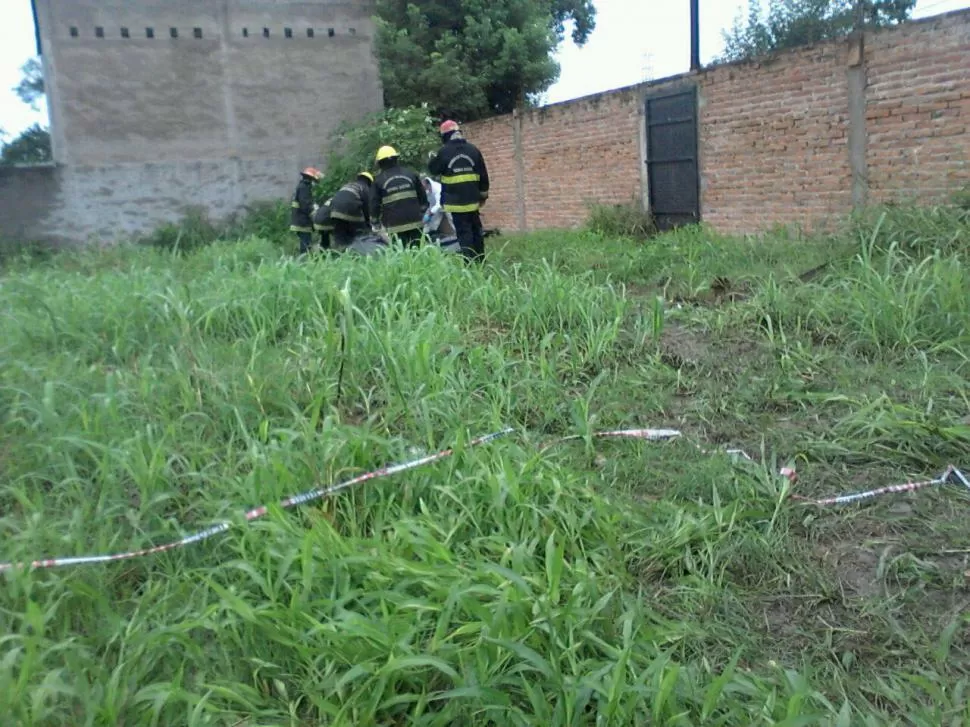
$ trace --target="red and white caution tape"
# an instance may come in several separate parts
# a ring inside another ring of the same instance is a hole
[[[222,522],[173,542],[145,549],[115,554],[41,559],[20,563],[0,563],[0,572],[28,567],[41,569],[127,560],[168,551],[206,540],[229,530],[233,524],[229,522]],[[450,448],[426,456],[375,470],[326,488],[319,488],[289,497],[279,503],[279,508],[286,509],[318,499],[329,497],[341,491],[370,480],[386,477],[441,460],[454,454],[454,449]],[[841,504],[869,498],[888,493],[911,492],[925,487],[953,482],[961,483],[970,490],[970,480],[959,470],[951,465],[940,477],[930,480],[886,487],[819,500],[793,495],[794,499],[817,505]],[[661,441],[681,437],[679,430],[642,428],[596,432],[589,435],[595,438],[629,438],[650,441]],[[514,428],[506,428],[500,431],[472,439],[467,446],[479,446],[513,432]],[[247,524],[268,514],[269,506],[263,506],[244,512],[243,519]],[[570,435],[551,441],[539,449],[543,451],[556,444],[584,439],[587,435]],[[782,467],[778,474],[793,483],[798,479],[794,468]],[[726,449],[724,453],[753,461],[747,453],[740,449]]]
[[[115,554],[41,559],[26,563],[0,563],[0,573],[15,568],[49,568],[110,562],[131,559],[172,550],[202,541],[227,531],[233,526],[231,522],[223,522],[173,542],[145,549]],[[450,448],[420,458],[372,471],[330,487],[314,489],[288,498],[278,504],[284,509],[304,504],[310,501],[331,496],[341,491],[373,479],[387,477],[443,459],[452,455],[455,451]],[[512,427],[471,440],[467,446],[481,445],[513,432]],[[244,521],[248,523],[268,514],[269,506],[262,506],[243,513]]]
[[[587,436],[595,438],[631,438],[652,441],[666,440],[681,436],[681,431],[670,429],[634,429],[594,432]],[[569,435],[552,441],[541,447],[539,451],[544,451],[554,445],[565,442],[584,439],[587,435]]]
[[[884,494],[912,492],[926,487],[954,483],[962,484],[970,490],[970,481],[961,471],[950,465],[940,477],[930,480],[887,486],[870,490],[821,499],[814,499],[792,494],[793,499],[821,506],[850,503],[879,496]]]
[[[628,438],[652,441],[659,441],[673,439],[681,436],[681,431],[670,429],[662,429],[642,428],[640,429],[612,430],[592,433],[588,436],[595,438]],[[584,439],[587,435],[570,435],[552,441],[543,446],[539,451],[544,451],[554,445],[565,442]],[[797,475],[794,469],[789,467],[784,467],[779,470],[779,476],[786,477],[793,484],[797,479]],[[734,456],[739,456],[748,461],[755,461],[742,449],[726,449],[722,453]],[[709,450],[700,449],[703,453],[708,454],[713,453]]]

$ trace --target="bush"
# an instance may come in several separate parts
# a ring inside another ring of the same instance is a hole
[[[871,248],[873,252],[884,253],[893,249],[921,260],[938,252],[945,255],[965,251],[970,245],[970,209],[957,206],[941,206],[929,207],[888,205],[884,207],[873,207],[854,217],[849,229],[864,248]]]
[[[952,201],[953,201],[953,205],[964,211],[970,211],[970,186],[967,186],[953,194]]]
[[[656,225],[652,215],[641,207],[637,202],[611,205],[594,204],[590,205],[590,213],[587,223],[587,228],[595,233],[610,237],[624,237],[636,239],[647,239],[657,233]]]
[[[342,186],[355,178],[360,171],[373,171],[375,164],[375,153],[380,146],[387,144],[394,146],[400,154],[401,162],[420,171],[426,167],[428,153],[437,149],[440,143],[435,127],[435,123],[426,103],[419,107],[386,110],[355,124],[345,124],[337,129],[330,140],[330,153],[324,178],[316,188],[316,193],[319,199],[330,197]]]
[[[193,250],[211,243],[220,238],[225,230],[211,222],[205,210],[198,208],[189,211],[182,220],[177,223],[166,223],[150,233],[141,237],[138,241],[147,246],[182,252]]]

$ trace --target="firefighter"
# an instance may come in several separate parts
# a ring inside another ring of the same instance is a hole
[[[290,231],[298,234],[301,255],[309,252],[312,241],[312,224],[311,217],[314,213],[314,208],[312,190],[313,184],[321,179],[322,173],[314,167],[307,167],[302,171],[300,180],[297,186],[291,202],[291,218]]]
[[[319,233],[320,237],[320,246],[323,251],[330,251],[330,240],[334,227],[330,214],[331,210],[332,197],[321,204],[312,217],[313,229]]]
[[[423,217],[428,201],[425,189],[417,174],[412,170],[400,164],[398,151],[390,146],[384,145],[376,152],[376,161],[381,171],[375,179],[370,200],[370,217],[374,225],[381,224],[388,235],[396,235],[406,247],[414,247],[420,243],[423,231]]]
[[[451,214],[462,254],[469,260],[481,262],[484,257],[484,235],[479,210],[488,198],[489,180],[485,161],[479,149],[465,139],[458,124],[452,120],[447,120],[438,128],[444,145],[430,158],[428,168],[431,175],[440,177],[444,210]]]
[[[353,244],[355,240],[364,236],[371,236],[370,200],[371,190],[374,179],[373,175],[365,171],[359,173],[355,179],[341,187],[331,200],[330,217],[333,227],[333,248],[339,252],[344,252]]]

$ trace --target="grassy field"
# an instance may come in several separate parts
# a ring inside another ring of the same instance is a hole
[[[157,248],[118,248],[8,264],[0,279],[0,561],[120,551],[158,544],[284,496],[457,443],[454,457],[298,509],[280,511],[204,543],[134,561],[49,570],[14,570],[0,576],[0,714],[16,725],[947,725],[969,723],[970,492],[953,485],[826,509],[793,500],[779,466],[798,467],[797,495],[817,497],[937,476],[949,463],[970,469],[968,213],[903,208],[826,237],[730,238],[691,228],[640,243],[588,233],[548,233],[488,242],[496,254],[482,270],[427,249],[368,259],[298,261],[269,241],[251,236],[176,255]],[[646,426],[679,428],[685,436],[667,443],[591,439],[593,430]],[[516,433],[474,449],[463,442],[507,425]],[[743,447],[755,463],[699,449]],[[539,452],[541,444],[571,433],[585,438]]]

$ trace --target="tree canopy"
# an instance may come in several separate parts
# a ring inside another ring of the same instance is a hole
[[[7,134],[0,130],[0,165],[25,164],[33,164],[47,162],[52,159],[52,150],[49,130],[35,123],[12,140],[6,143]],[[45,89],[42,64],[38,58],[31,58],[21,68],[22,78],[19,84],[13,88],[22,101],[36,110],[38,100],[45,95]]]
[[[767,12],[763,12],[760,0],[749,0],[747,18],[739,14],[730,31],[724,32],[725,50],[718,61],[732,61],[755,57],[774,51],[782,50],[843,36],[851,32],[856,25],[857,0],[769,0]],[[862,4],[863,20],[867,27],[884,27],[908,20],[915,6],[917,0],[865,0]]]
[[[595,8],[592,0],[377,0],[378,26],[377,45],[386,105],[390,107],[406,107],[425,100],[437,114],[465,121],[510,111],[525,98],[541,93],[556,81],[560,70],[552,54],[565,38],[567,26],[572,21],[572,41],[584,45],[595,26]]]
[[[51,142],[49,131],[38,124],[34,124],[8,143],[4,144],[0,153],[0,165],[27,164],[36,164],[50,161],[52,157]]]
[[[20,68],[23,76],[20,82],[14,89],[14,90],[23,102],[30,105],[36,109],[36,101],[45,95],[45,86],[43,76],[43,68],[41,63],[38,58],[31,58]]]

